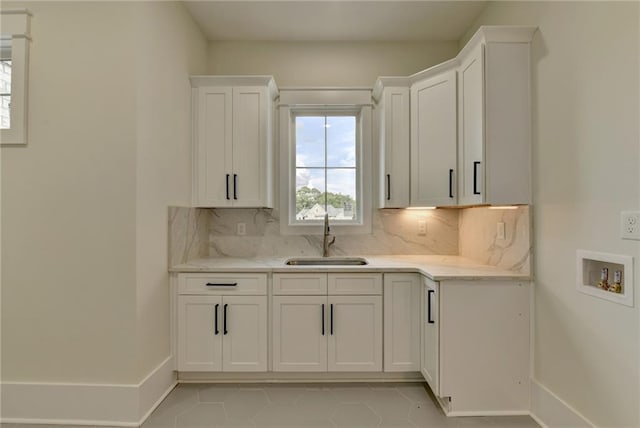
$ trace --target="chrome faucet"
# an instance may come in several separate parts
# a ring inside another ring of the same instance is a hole
[[[335,243],[336,238],[334,235],[330,235],[329,218],[328,214],[325,214],[324,219],[324,227],[323,250],[323,257],[328,257],[329,251],[329,247]],[[327,239],[331,236],[331,240]]]

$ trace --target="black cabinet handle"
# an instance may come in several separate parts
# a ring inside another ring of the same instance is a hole
[[[452,198],[454,197],[453,192],[453,174],[454,170],[453,169],[449,169],[449,197]]]
[[[217,335],[219,334],[218,323],[218,314],[219,304],[216,304],[215,307],[215,313],[214,317],[215,317],[214,327],[214,331],[215,335]]]
[[[237,286],[237,282],[233,283],[206,283],[206,286],[209,287],[213,287],[232,286]]]
[[[325,334],[325,304],[322,304],[321,310],[322,314],[321,313],[322,323],[322,328],[321,328],[323,337]]]
[[[429,324],[431,324],[435,323],[431,316],[432,315],[431,310],[431,294],[436,292],[433,290],[428,290],[428,309],[427,320]]]
[[[227,310],[228,304],[224,304],[223,311],[224,312],[223,317],[223,334],[226,335],[228,334],[227,325]]]
[[[230,175],[228,174],[226,174],[226,199],[228,200],[230,199],[229,192],[229,181]]]
[[[236,200],[238,199],[237,194],[237,174],[233,174],[233,183],[234,189],[233,187],[234,200]]]
[[[330,304],[330,334],[333,335],[333,304]]]
[[[473,193],[474,195],[478,195],[482,194],[478,191],[477,186],[477,172],[478,166],[482,162],[478,161],[474,161],[473,166]]]
[[[391,195],[390,178],[390,174],[388,174],[386,175],[387,181],[387,200],[389,200],[391,199]]]

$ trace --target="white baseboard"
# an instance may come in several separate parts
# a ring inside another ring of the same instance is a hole
[[[27,423],[50,424],[136,427],[141,425],[162,400],[176,385],[176,379],[172,365],[172,358],[168,357],[138,384],[95,384],[59,383],[4,382],[0,385],[2,397],[2,408],[0,412],[0,421],[4,423]]]
[[[532,378],[531,383],[531,416],[542,428],[596,428],[593,424],[576,410],[544,386]]]

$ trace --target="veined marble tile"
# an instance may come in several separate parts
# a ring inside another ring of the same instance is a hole
[[[375,210],[373,214],[371,234],[344,235],[337,231],[335,244],[330,247],[331,255],[382,254],[431,254],[458,255],[458,210],[439,209],[422,211],[404,210]],[[209,214],[209,257],[257,257],[318,256],[322,254],[322,245],[323,237],[319,227],[319,235],[281,235],[278,211],[269,209],[210,209]],[[427,233],[423,236],[417,235],[419,218],[424,218],[427,225]],[[236,236],[236,225],[239,221],[246,224],[246,236]]]
[[[169,213],[168,217],[169,223],[169,237],[168,241],[169,247],[169,266],[185,263],[189,260],[208,256],[209,238],[209,223],[208,210],[188,207],[169,207]]]
[[[491,209],[487,207],[467,208],[460,211],[459,226],[459,242],[460,256],[476,260],[485,264],[519,272],[529,274],[531,269],[532,246],[530,228],[530,211],[528,206],[520,206],[516,209]],[[497,225],[500,221],[505,223],[505,239],[498,239],[497,232]]]

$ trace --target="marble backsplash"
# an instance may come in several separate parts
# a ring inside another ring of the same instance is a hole
[[[519,206],[515,209],[493,209],[486,207],[465,208],[460,210],[459,225],[459,255],[476,260],[485,264],[516,271],[527,274],[531,273],[532,252],[530,210],[528,206]],[[505,225],[505,239],[498,239],[497,226],[502,221]]]
[[[168,241],[169,249],[168,253],[169,261],[168,259],[169,266],[172,266],[183,263],[193,259],[205,257],[209,256],[209,219],[208,210],[186,207],[169,207],[168,218]]]
[[[331,255],[430,254],[454,255],[458,253],[458,212],[454,210],[382,210],[375,211],[372,220],[372,234],[362,234],[341,235],[339,231],[335,232],[337,242],[329,248]],[[213,257],[314,256],[322,256],[323,234],[307,235],[281,235],[277,211],[268,209],[209,209],[210,242],[209,255]],[[425,218],[428,232],[423,236],[417,236],[417,223],[419,218]],[[246,224],[246,236],[236,236],[236,225],[239,221]]]
[[[418,254],[459,255],[490,265],[529,274],[531,267],[530,207],[522,206],[516,209],[506,210],[481,207],[458,209],[416,210],[374,210],[371,234],[353,235],[342,235],[337,231],[336,243],[331,247],[331,255],[413,255]],[[265,257],[320,256],[322,252],[322,235],[281,235],[277,211],[268,209],[214,209],[169,207],[169,266],[204,257]],[[425,218],[428,232],[423,236],[417,235],[417,224],[419,218]],[[505,239],[497,239],[496,226],[498,222],[505,222]],[[237,236],[236,223],[246,223],[246,236]]]

